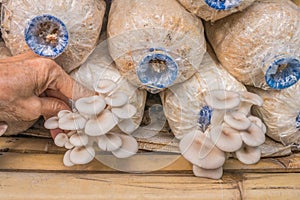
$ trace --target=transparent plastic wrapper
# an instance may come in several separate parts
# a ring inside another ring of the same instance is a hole
[[[176,0],[154,0],[150,1],[146,0],[116,0],[112,2],[108,25],[109,45],[110,53],[122,75],[135,85],[139,87],[144,88],[153,93],[157,93],[170,86],[184,81],[191,77],[195,72],[202,60],[203,55],[205,52],[205,42],[203,26],[201,20],[194,16],[183,8]]]
[[[68,73],[82,64],[92,52],[97,44],[102,25],[103,18],[105,11],[105,2],[102,0],[85,0],[77,1],[73,0],[69,1],[59,0],[42,1],[34,0],[4,0],[2,3],[2,36],[7,46],[11,51],[13,55],[19,54],[31,50],[42,56],[53,58]]]
[[[249,90],[261,96],[264,100],[264,105],[261,107],[254,107],[255,114],[262,118],[267,127],[267,135],[275,140],[280,142],[285,145],[296,144],[300,144],[300,88],[300,82],[291,87],[287,89],[279,91],[266,91],[252,87],[249,87]]]
[[[206,53],[202,62],[199,73],[197,73],[191,78],[185,82],[171,87],[161,93],[162,100],[165,114],[172,131],[177,138],[180,139],[188,133],[200,130],[204,132],[209,127],[213,110],[209,107],[205,101],[205,96],[214,90],[225,90],[237,92],[246,91],[245,87],[235,79],[224,69],[216,63],[209,53]]]
[[[111,80],[117,83],[117,87],[114,91],[119,91],[125,93],[129,98],[129,103],[136,107],[137,111],[135,115],[130,119],[125,119],[118,123],[118,127],[124,132],[129,134],[135,131],[139,126],[142,120],[143,116],[146,99],[147,94],[145,90],[141,90],[134,86],[118,72],[113,61],[110,56],[108,51],[107,42],[105,41],[99,44],[91,55],[88,59],[82,66],[71,73],[71,76],[78,82],[90,89],[95,90],[99,81],[104,79],[105,80]]]
[[[3,58],[10,57],[11,55],[11,54],[8,48],[6,47],[4,42],[0,41],[0,59]]]
[[[209,41],[214,49],[217,56],[222,64],[233,76],[246,85],[254,86],[266,90],[270,88],[280,90],[294,85],[300,78],[300,52],[299,48],[300,44],[300,9],[292,2],[288,0],[276,1],[278,0],[265,0],[263,1],[257,1],[251,6],[242,12],[236,13],[226,18],[213,23],[206,23],[206,31]]]
[[[207,21],[211,21],[213,22],[217,20],[221,19],[233,13],[238,12],[243,10],[252,4],[255,0],[178,0],[184,7],[192,13]]]

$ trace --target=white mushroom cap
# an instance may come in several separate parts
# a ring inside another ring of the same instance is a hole
[[[225,153],[217,148],[207,136],[203,133],[199,131],[195,131],[184,136],[182,140],[180,142],[179,147],[182,154],[186,159],[195,165],[196,165],[202,168],[209,169],[214,169],[219,168],[224,164],[225,160]]]
[[[263,99],[259,96],[253,93],[247,92],[241,92],[241,101],[242,101],[239,107],[238,111],[244,113],[245,115],[249,115],[251,111],[251,107],[254,105],[261,106],[263,105]]]
[[[45,128],[51,130],[53,129],[57,129],[59,126],[59,118],[55,116],[56,117],[52,117],[45,121],[44,126]]]
[[[68,142],[66,142],[64,146],[66,149],[70,149],[74,148],[74,145],[71,144],[69,140]]]
[[[250,127],[251,123],[251,122],[244,113],[234,111],[236,112],[231,112],[225,115],[224,120],[228,125],[235,129],[240,130],[246,130]]]
[[[127,119],[131,118],[136,114],[137,110],[138,109],[134,106],[130,104],[127,104],[121,107],[115,107],[111,109],[112,113],[113,113],[118,117],[122,119]]]
[[[125,120],[121,120],[118,124],[118,126],[120,129],[121,130],[125,133],[128,134],[132,134],[139,126],[139,124],[133,123],[135,122],[131,119],[123,119]]]
[[[70,158],[71,162],[75,164],[81,165],[86,164],[90,162],[94,159],[95,155],[95,151],[93,147],[75,147],[72,151],[71,149]]]
[[[217,126],[222,124],[224,120],[224,117],[226,112],[227,111],[223,110],[214,109],[212,113],[211,122],[211,126]]]
[[[114,81],[107,79],[103,79],[99,80],[95,86],[95,91],[101,94],[106,94],[112,92],[115,88],[116,90],[117,85]]]
[[[54,140],[55,145],[59,147],[64,147],[65,145],[69,140],[68,136],[64,133],[61,133],[57,134]]]
[[[79,133],[79,131],[73,130],[75,131],[71,131],[67,133],[67,135],[69,138],[73,135]]]
[[[105,100],[106,104],[107,104],[113,107],[119,107],[123,106],[128,103],[128,99],[129,100],[127,95],[123,92],[116,92],[111,95],[106,97]]]
[[[240,149],[241,148],[243,143],[239,132],[224,124],[225,125],[221,125],[213,127],[209,132],[210,137],[213,143],[215,143],[218,148],[223,151],[228,152],[234,152]]]
[[[67,114],[72,113],[71,111],[67,110],[61,110],[63,111],[59,111],[57,116],[59,117],[57,118],[62,118],[63,117]]]
[[[6,130],[7,132],[8,126],[6,123],[2,123],[1,121],[0,126],[0,135],[1,137],[4,133],[5,135]]]
[[[262,145],[265,141],[265,135],[262,129],[255,124],[253,122],[250,127],[245,131],[241,131],[240,133],[241,137],[245,144],[252,147],[256,147]]]
[[[261,157],[261,151],[259,147],[250,147],[245,145],[239,150],[235,152],[235,154],[239,161],[243,162],[242,163],[250,165],[250,164],[254,164],[258,162],[260,162],[259,161]]]
[[[263,133],[266,134],[267,130],[266,126],[265,125],[260,118],[253,116],[249,116],[248,118],[251,122],[255,124],[262,129]]]
[[[70,157],[71,150],[68,150],[64,155],[63,160],[63,164],[68,167],[74,166],[74,163],[71,162]]]
[[[230,91],[222,90],[212,90],[214,91],[210,91],[205,97],[205,100],[208,105],[214,109],[218,109],[222,110],[227,109],[231,109],[237,107],[240,103],[240,96],[238,93]]]
[[[88,97],[82,98],[76,101],[75,106],[80,113],[87,115],[95,116],[97,115],[105,109],[106,105],[104,98],[101,96],[91,96],[93,97]]]
[[[63,117],[59,119],[58,124],[59,122],[59,128],[63,130],[79,130],[84,128],[87,120],[81,115],[78,113],[70,113],[63,116]]]
[[[118,134],[122,141],[122,146],[118,149],[114,151],[112,151],[113,155],[117,157],[118,158],[127,158],[132,156],[136,154],[138,150],[138,144],[135,138],[131,136],[123,134]]]
[[[96,119],[90,119],[86,124],[85,129],[85,133],[90,136],[98,136],[103,135],[107,133],[112,129],[118,124],[118,120],[116,116],[114,116],[114,114],[108,110],[104,110]]]
[[[99,148],[103,150],[104,151],[114,151],[118,149],[122,146],[122,140],[118,135],[109,133],[110,134],[108,134],[101,136],[98,137],[98,144]]]
[[[259,95],[249,92],[243,91],[245,92],[241,92],[241,100],[242,102],[246,102],[253,105],[262,106],[263,104],[263,100]]]
[[[195,165],[193,165],[193,172],[195,176],[200,177],[214,179],[221,179],[223,174],[223,169],[222,167],[215,169],[204,169],[199,167]]]
[[[88,144],[89,138],[87,135],[80,133],[82,134],[75,134],[70,137],[70,140],[69,140],[72,145],[76,147],[84,146]]]

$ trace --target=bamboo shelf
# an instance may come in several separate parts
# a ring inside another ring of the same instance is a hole
[[[12,137],[1,137],[0,142],[1,151],[0,160],[0,199],[6,200],[13,199],[78,199],[82,200],[101,199],[173,199],[277,199],[297,199],[300,195],[300,154],[295,154],[286,157],[272,158],[263,158],[260,163],[253,165],[244,165],[234,159],[230,159],[223,168],[225,172],[222,180],[212,180],[193,177],[191,170],[191,165],[183,158],[175,154],[161,153],[157,153],[150,156],[146,153],[138,155],[139,163],[150,159],[154,162],[158,162],[166,156],[177,157],[176,161],[163,169],[151,173],[141,174],[131,174],[118,172],[102,164],[96,160],[89,164],[84,166],[77,166],[69,168],[62,165],[62,161],[64,149],[59,148],[54,145],[51,139]]]

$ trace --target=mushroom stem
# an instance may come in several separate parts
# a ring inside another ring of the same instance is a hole
[[[193,172],[195,176],[200,177],[214,179],[220,179],[222,177],[223,173],[223,169],[222,167],[215,169],[204,169],[195,165],[193,165]]]

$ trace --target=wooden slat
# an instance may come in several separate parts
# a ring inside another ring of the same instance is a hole
[[[49,173],[32,173],[0,172],[0,189],[1,199],[9,200],[12,199],[16,200],[37,199],[79,199],[81,200],[90,199],[162,199],[166,200],[171,199],[243,199],[259,200],[264,199],[299,199],[300,193],[300,174],[295,173],[275,174],[266,173],[256,174],[246,174],[234,176],[230,174],[225,174],[221,180],[212,180],[193,177],[186,175],[171,174],[163,175],[113,174],[71,174]]]
[[[240,199],[240,193],[236,178],[226,174],[222,180],[212,180],[204,179],[183,175],[173,175],[175,174],[160,176],[162,175],[112,174],[70,174],[48,173],[14,173],[0,173],[0,189],[1,199],[9,200],[44,199],[50,200],[57,199],[78,199],[82,200],[99,199],[135,199],[139,200],[144,199],[161,199],[165,200],[184,199]]]
[[[300,198],[300,174],[291,173],[289,174],[246,174],[243,176],[242,193],[243,199],[261,199],[280,200],[284,199],[288,200],[289,199],[294,200]]]
[[[81,166],[67,167],[63,166],[62,161],[63,155],[57,154],[33,154],[11,153],[3,153],[0,157],[0,171],[42,171],[75,172],[84,172],[88,173],[99,172],[103,172],[107,173],[111,172],[115,172],[121,167],[127,171],[136,171],[151,172],[151,169],[155,169],[155,173],[160,173],[181,172],[191,171],[191,164],[186,161],[183,157],[176,155],[169,155],[165,154],[155,155],[156,154],[148,155],[139,155],[133,158],[126,160],[120,159],[116,159],[112,156],[106,155],[102,155],[102,161],[110,161],[112,168],[108,167],[96,160],[86,165]],[[296,154],[288,157],[262,159],[257,165],[243,165],[238,160],[232,159],[227,160],[224,166],[224,170],[228,172],[250,172],[254,173],[263,172],[300,172],[300,154]],[[170,162],[164,162],[168,159]],[[160,168],[156,166],[161,166]],[[173,162],[170,161],[173,159]],[[162,163],[161,165],[157,164]]]

